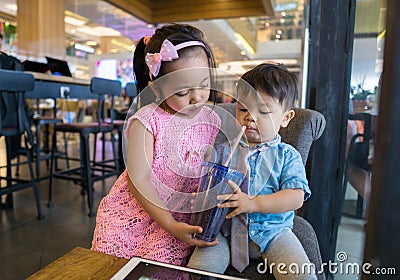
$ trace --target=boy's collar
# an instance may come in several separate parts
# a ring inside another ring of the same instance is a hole
[[[281,137],[278,133],[275,138],[272,140],[268,142],[264,142],[256,145],[254,148],[251,149],[255,150],[262,151],[268,149],[266,148],[277,146],[281,141]],[[247,143],[245,137],[243,136],[240,141],[239,143],[242,147],[249,148],[250,150],[250,147]]]

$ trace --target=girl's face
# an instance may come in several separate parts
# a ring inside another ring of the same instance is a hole
[[[210,93],[210,77],[208,61],[205,52],[196,52],[197,56],[190,56],[177,60],[171,68],[171,76],[164,78],[166,79],[163,85],[163,94],[169,94],[165,101],[169,107],[175,111],[185,115],[192,115],[197,114],[200,109],[208,100]]]
[[[282,104],[272,97],[262,92],[253,97],[252,94],[243,95],[238,92],[238,100],[236,108],[236,118],[240,125],[246,127],[245,134],[249,145],[253,147],[260,143],[272,141],[279,132],[280,127],[286,127],[291,119],[294,117],[294,110],[286,110]]]

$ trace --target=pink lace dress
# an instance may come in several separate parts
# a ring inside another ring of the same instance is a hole
[[[188,223],[190,218],[189,196],[195,190],[198,180],[199,169],[207,147],[212,144],[219,130],[220,120],[216,113],[204,106],[196,116],[190,119],[178,117],[170,114],[153,104],[144,107],[128,120],[126,132],[128,134],[130,125],[134,119],[138,119],[154,137],[155,141],[151,176],[150,180],[161,198],[176,220]],[[135,256],[177,265],[183,265],[192,248],[187,244],[169,234],[154,221],[145,211],[129,191],[128,182],[128,174],[126,170],[119,177],[107,196],[103,198],[97,211],[96,226],[92,242],[92,250],[129,259]]]

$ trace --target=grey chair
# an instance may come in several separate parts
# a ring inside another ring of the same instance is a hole
[[[303,163],[306,164],[310,148],[313,142],[321,136],[325,128],[326,122],[324,116],[320,113],[316,111],[307,109],[295,108],[295,116],[291,121],[287,127],[280,130],[280,134],[283,142],[290,144],[298,150],[302,157]],[[317,270],[320,270],[322,261],[317,237],[313,228],[306,220],[295,214],[293,231],[300,241],[304,248],[306,253],[310,260],[315,266]],[[221,130],[216,139],[216,145],[234,137],[238,134],[238,129],[235,124],[235,104],[229,104],[224,104],[210,105],[213,110],[217,112],[221,119]],[[252,279],[274,279],[273,275],[261,274],[257,271],[257,266],[263,261],[261,260],[251,260],[249,265],[241,274],[230,265],[224,274]],[[325,275],[322,273],[317,276],[319,280],[325,279]]]
[[[0,137],[4,136],[6,152],[6,176],[0,176],[0,196],[7,195],[5,207],[12,208],[12,193],[21,190],[32,187],[36,204],[38,219],[43,219],[43,216],[40,204],[40,199],[35,180],[32,163],[32,158],[34,142],[30,127],[30,123],[27,114],[24,96],[25,92],[33,90],[34,86],[34,77],[30,74],[18,71],[0,70]],[[18,168],[22,164],[27,164],[29,169],[28,178],[23,178],[13,175],[12,169],[15,165]],[[24,155],[27,160],[22,163],[19,159],[20,155]],[[17,164],[11,161],[18,158]]]

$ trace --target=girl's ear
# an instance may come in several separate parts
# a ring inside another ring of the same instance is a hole
[[[157,103],[160,99],[161,101],[161,93],[153,83],[154,82],[150,80],[148,83],[148,87],[149,86],[156,97],[156,101]]]
[[[288,125],[290,121],[295,115],[295,111],[293,110],[289,110],[284,113],[284,115],[283,119],[281,123],[281,127],[287,127],[287,125]]]

